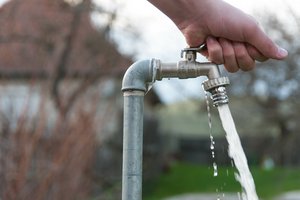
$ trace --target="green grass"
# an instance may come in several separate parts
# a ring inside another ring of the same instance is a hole
[[[212,167],[202,166],[191,164],[185,164],[181,163],[173,166],[169,172],[163,175],[156,180],[150,181],[144,183],[143,193],[144,195],[143,199],[148,200],[159,200],[164,197],[187,193],[213,193],[217,190],[221,192],[241,192],[241,187],[234,177],[235,168],[229,167],[218,167],[218,176],[214,178]],[[291,190],[300,190],[300,169],[281,169],[277,168],[272,170],[266,171],[256,167],[251,169],[255,181],[258,194],[261,198],[268,199],[275,195]]]

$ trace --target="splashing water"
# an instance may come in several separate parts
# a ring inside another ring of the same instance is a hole
[[[219,105],[218,108],[219,113],[222,123],[224,129],[226,133],[226,137],[229,145],[228,151],[229,155],[233,160],[236,167],[238,171],[238,174],[236,174],[236,178],[240,183],[243,189],[243,193],[241,194],[242,198],[242,200],[257,200],[259,199],[257,195],[253,178],[248,166],[247,159],[244,153],[238,134],[232,117],[231,113],[227,104],[222,104],[224,105]]]

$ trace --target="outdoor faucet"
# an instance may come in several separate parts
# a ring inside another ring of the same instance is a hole
[[[124,99],[124,110],[123,133],[123,167],[122,190],[122,200],[142,200],[142,163],[143,141],[143,120],[144,98],[145,95],[151,87],[150,86],[157,80],[161,80],[164,78],[177,78],[181,79],[194,78],[201,76],[207,76],[208,79],[202,83],[204,89],[212,94],[211,95],[214,107],[215,106],[228,103],[228,98],[226,92],[225,86],[229,84],[229,79],[226,77],[221,77],[219,69],[216,64],[209,62],[197,62],[196,59],[197,53],[202,47],[197,48],[186,48],[181,51],[182,60],[176,63],[164,63],[157,59],[145,60],[136,62],[129,67],[124,76],[122,84],[122,88]]]
[[[220,104],[224,104],[228,103],[228,99],[225,87],[227,85],[229,85],[229,81],[228,77],[221,77],[219,68],[216,64],[209,62],[196,62],[197,53],[204,47],[201,46],[197,48],[186,48],[181,51],[181,58],[185,59],[180,61],[176,64],[172,63],[162,63],[158,60],[156,60],[156,80],[162,80],[162,78],[167,78],[176,77],[180,79],[195,78],[201,76],[207,76],[208,80],[207,80],[202,83],[204,90],[210,92],[212,101],[214,106],[218,106]]]

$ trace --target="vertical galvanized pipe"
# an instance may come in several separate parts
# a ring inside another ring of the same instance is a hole
[[[144,99],[145,91],[134,90],[136,91],[124,91],[124,110],[123,145],[123,169],[122,192],[122,200],[142,200],[142,165],[143,143],[143,121]]]
[[[124,76],[122,84],[122,89],[124,97],[124,116],[123,139],[123,165],[122,196],[122,200],[142,200],[142,166],[143,144],[143,121],[144,99],[144,95],[149,90],[148,86],[155,81],[155,73],[154,60],[143,60],[135,63],[129,67]]]

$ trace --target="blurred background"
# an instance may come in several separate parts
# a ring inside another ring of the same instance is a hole
[[[28,199],[32,200],[49,199],[61,200],[80,199],[114,200],[121,198],[122,142],[122,111],[123,101],[120,89],[123,75],[128,67],[136,60],[154,58],[167,62],[177,62],[180,58],[180,50],[186,46],[184,38],[171,21],[147,1],[121,0],[3,0],[0,3],[0,194],[0,200]],[[300,140],[300,40],[300,1],[282,0],[266,1],[227,0],[233,5],[254,16],[272,39],[289,51],[289,57],[283,61],[270,61],[259,63],[254,71],[228,74],[232,84],[228,87],[231,110],[256,183],[259,196],[268,199],[286,192],[300,190],[300,148],[299,144]],[[211,108],[212,120],[212,132],[215,142],[215,159],[211,155],[206,99],[201,86],[202,78],[192,80],[166,80],[157,82],[145,98],[144,135],[144,199],[157,200],[184,193],[235,193],[241,190],[234,177],[235,170],[227,154],[227,143],[216,109]],[[218,164],[219,176],[213,177],[213,161]]]

